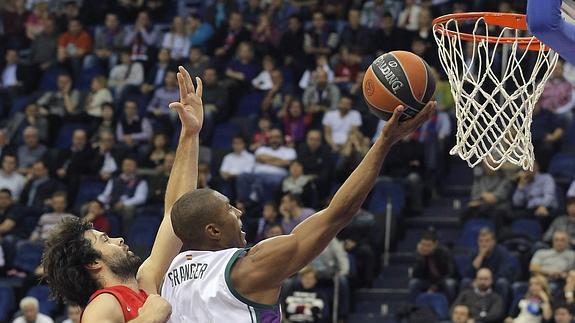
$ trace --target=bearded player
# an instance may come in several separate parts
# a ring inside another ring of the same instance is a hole
[[[180,102],[172,102],[169,107],[177,112],[182,124],[179,142],[173,167],[168,183],[165,198],[165,212],[149,257],[142,265],[141,259],[130,251],[123,238],[110,238],[105,233],[92,229],[91,225],[79,219],[66,220],[60,224],[46,242],[43,258],[43,264],[45,275],[53,295],[68,304],[82,306],[83,310],[82,322],[166,322],[171,312],[171,306],[157,295],[161,281],[170,263],[180,250],[183,243],[174,235],[169,214],[175,201],[186,193],[196,189],[198,160],[199,134],[203,120],[202,91],[202,81],[196,77],[197,89],[193,85],[191,77],[183,67],[179,67],[178,79],[180,94]]]
[[[229,200],[218,192],[208,189],[200,189],[185,194],[177,201],[172,209],[171,218],[175,234],[182,240],[184,251],[175,257],[164,279],[161,294],[172,306],[171,322],[223,322],[246,323],[253,322],[280,323],[281,317],[278,300],[283,281],[310,263],[351,220],[358,211],[374,184],[386,155],[394,143],[414,130],[427,120],[434,110],[435,102],[431,102],[413,119],[398,123],[404,108],[398,106],[380,136],[360,164],[336,193],[328,207],[310,217],[296,227],[291,234],[264,240],[250,249],[246,249],[245,233],[241,229],[241,212],[230,204]]]

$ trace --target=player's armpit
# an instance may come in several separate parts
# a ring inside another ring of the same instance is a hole
[[[85,309],[82,315],[81,323],[125,323],[124,318],[121,306],[114,296],[110,294],[101,294],[94,299]]]

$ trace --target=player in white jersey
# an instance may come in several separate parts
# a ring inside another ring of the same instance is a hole
[[[183,251],[172,262],[164,278],[161,294],[172,306],[171,322],[202,323],[214,322],[249,323],[257,322],[278,323],[282,320],[278,301],[283,281],[304,267],[323,251],[337,233],[347,225],[358,211],[374,184],[386,155],[393,144],[420,126],[433,113],[436,103],[431,101],[421,112],[412,119],[398,123],[404,107],[397,107],[381,134],[360,164],[338,191],[327,208],[313,215],[297,226],[291,234],[265,240],[246,250],[245,234],[241,228],[241,211],[232,206],[226,197],[212,189],[198,189],[183,195],[173,206],[171,216],[174,232],[183,242]]]

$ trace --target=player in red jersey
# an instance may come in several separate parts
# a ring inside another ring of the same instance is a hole
[[[104,233],[92,229],[91,225],[78,219],[69,219],[60,223],[46,242],[43,258],[43,264],[45,275],[53,295],[68,304],[82,306],[83,310],[82,322],[166,322],[171,312],[171,306],[157,294],[165,273],[172,260],[180,251],[182,243],[173,232],[170,215],[172,206],[184,194],[195,189],[197,185],[198,167],[199,133],[203,122],[202,81],[196,77],[197,88],[194,87],[191,77],[183,67],[179,67],[178,79],[180,91],[180,102],[171,103],[170,108],[177,111],[182,125],[179,142],[173,167],[166,191],[164,216],[158,232],[149,258],[142,264],[141,259],[132,253],[122,238],[110,238]]]

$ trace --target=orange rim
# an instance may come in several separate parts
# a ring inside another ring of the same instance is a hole
[[[531,37],[503,37],[476,35],[450,30],[445,27],[445,23],[452,20],[459,21],[483,19],[487,25],[497,26],[526,31],[528,30],[527,26],[526,15],[513,13],[479,12],[473,12],[469,13],[457,13],[445,15],[437,18],[433,20],[433,28],[434,32],[451,37],[457,37],[462,40],[467,41],[486,41],[490,43],[497,43],[512,44],[517,43],[520,48],[533,51],[548,50],[550,49],[533,36]]]

